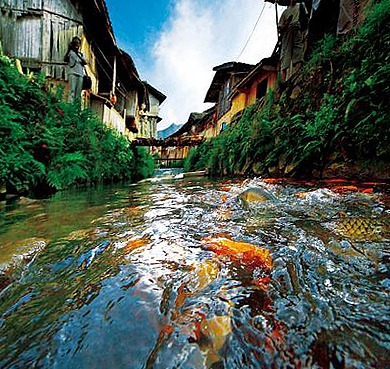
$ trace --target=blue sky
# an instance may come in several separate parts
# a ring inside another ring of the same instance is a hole
[[[203,103],[206,93],[214,74],[212,67],[230,61],[237,61],[254,64],[271,54],[277,40],[275,13],[275,6],[260,0],[107,0],[106,1],[118,45],[132,56],[141,77],[167,96],[166,101],[162,104],[160,114],[162,120],[157,129],[163,129],[172,123],[181,124],[186,122],[191,112],[200,112],[211,106]]]
[[[119,46],[132,55],[141,74],[146,65],[150,65],[148,61],[150,57],[148,53],[153,44],[157,41],[160,32],[172,11],[174,3],[170,0],[142,0],[137,1],[133,0],[106,0],[106,2],[116,38]]]

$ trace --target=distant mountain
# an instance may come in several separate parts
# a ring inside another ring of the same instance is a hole
[[[174,133],[182,127],[182,124],[177,124],[179,125],[173,124],[170,125],[170,126],[163,130],[159,130],[157,133],[157,138],[160,139],[164,139],[167,137],[168,137]]]

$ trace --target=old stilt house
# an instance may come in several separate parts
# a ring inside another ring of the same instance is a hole
[[[24,72],[45,72],[48,84],[53,88],[63,85],[65,98],[69,92],[65,64],[63,59],[72,38],[77,35],[82,41],[81,49],[87,61],[86,72],[92,79],[92,89],[83,92],[83,103],[91,106],[105,123],[130,139],[135,138],[138,132],[139,114],[142,105],[148,102],[148,92],[140,78],[133,61],[129,55],[117,47],[113,29],[109,17],[105,0],[0,0],[0,39],[4,54],[19,60]]]

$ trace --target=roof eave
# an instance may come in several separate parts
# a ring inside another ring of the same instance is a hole
[[[205,98],[204,103],[218,103],[219,92],[225,81],[225,76],[229,73],[236,72],[241,73],[249,71],[250,67],[255,67],[251,64],[235,62],[228,62],[221,65],[214,67],[215,74],[210,86],[206,94]]]
[[[271,2],[269,3],[275,4],[276,1],[278,5],[285,6],[289,6],[290,4],[290,0],[264,0],[267,2]]]
[[[145,80],[143,83],[145,84],[148,90],[149,91],[150,91],[152,95],[156,97],[160,104],[162,104],[166,99],[168,97],[154,87],[147,82]]]

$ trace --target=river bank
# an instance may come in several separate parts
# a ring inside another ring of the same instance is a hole
[[[388,127],[390,108],[388,102],[390,98],[388,56],[390,52],[390,1],[384,0],[375,4],[369,11],[363,24],[342,38],[326,36],[317,46],[305,62],[302,70],[268,96],[267,101],[262,101],[246,110],[238,123],[230,126],[224,133],[191,151],[185,167],[186,171],[206,169],[213,175],[244,175],[285,176],[299,178],[319,178],[339,176],[389,179],[390,137]]]
[[[154,167],[153,159],[145,148],[133,148],[125,137],[107,127],[88,109],[81,108],[80,103],[67,103],[63,101],[61,93],[55,94],[49,91],[45,83],[45,75],[24,75],[19,72],[12,60],[0,53],[0,110],[2,115],[0,121],[0,180],[1,196],[12,195],[20,195],[32,197],[46,197],[58,191],[75,186],[88,186],[104,183],[127,181],[137,181],[152,175]]]

